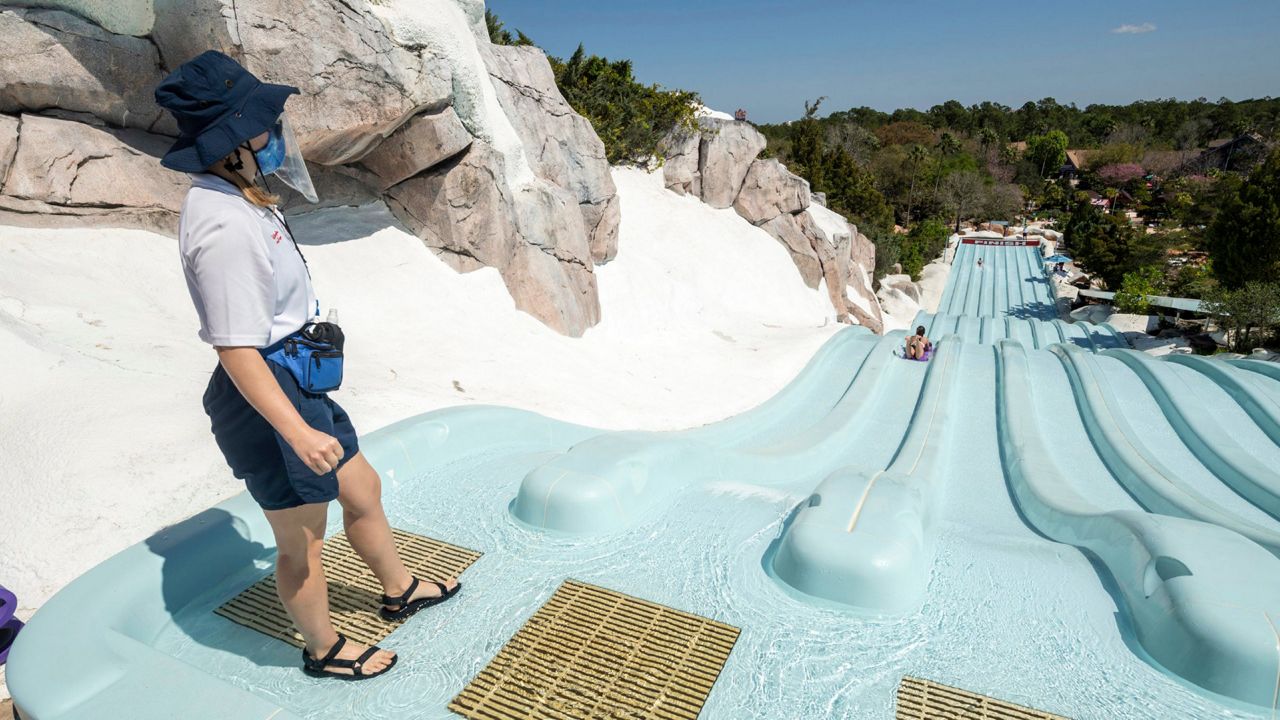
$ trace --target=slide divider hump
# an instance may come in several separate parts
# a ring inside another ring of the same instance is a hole
[[[1120,593],[1136,639],[1159,668],[1215,693],[1274,709],[1276,680],[1280,675],[1280,656],[1271,622],[1280,610],[1280,560],[1240,535],[1220,527],[1182,518],[1157,516],[1131,510],[1104,512],[1080,495],[1057,462],[1036,415],[1035,387],[1025,348],[1010,340],[997,344],[998,399],[997,412],[1002,459],[1011,492],[1022,513],[1035,528],[1052,539],[1089,550],[1108,571]],[[1217,601],[1221,597],[1232,597],[1230,605]]]
[[[1226,484],[1249,501],[1273,516],[1280,517],[1280,475],[1260,461],[1237,443],[1228,430],[1203,414],[1185,388],[1172,388],[1159,367],[1160,362],[1137,350],[1104,350],[1103,355],[1115,358],[1126,364],[1143,382],[1182,441],[1205,466]]]
[[[938,477],[942,474],[957,372],[963,341],[954,334],[941,340],[928,369],[917,404],[895,456],[883,470],[872,473],[850,466],[833,471],[819,484],[807,503],[801,505],[775,545],[767,564],[774,579],[804,594],[876,613],[898,614],[912,611],[920,606],[933,564]]]
[[[1280,533],[1237,516],[1193,489],[1144,445],[1117,406],[1114,394],[1104,387],[1105,380],[1096,366],[1097,357],[1071,345],[1061,344],[1050,348],[1059,358],[1066,370],[1081,409],[1082,420],[1096,450],[1110,471],[1142,506],[1151,512],[1197,520],[1217,525],[1249,538],[1274,554],[1280,555]]]
[[[1280,410],[1272,400],[1261,392],[1245,383],[1234,374],[1240,369],[1246,369],[1280,380],[1280,373],[1273,373],[1269,363],[1251,360],[1240,360],[1227,363],[1193,355],[1169,355],[1166,361],[1191,368],[1206,376],[1230,395],[1274,443],[1280,444]]]
[[[615,532],[631,526],[666,501],[681,488],[700,480],[719,479],[726,474],[726,464],[741,463],[748,454],[730,448],[746,437],[772,436],[779,443],[829,416],[836,407],[859,400],[849,396],[856,381],[879,355],[892,356],[894,344],[902,341],[901,331],[881,338],[854,327],[831,339],[793,382],[768,401],[738,417],[687,431],[665,432],[604,432],[577,444],[526,473],[509,510],[516,519],[529,526],[562,533],[581,534]],[[862,363],[851,361],[862,354]]]

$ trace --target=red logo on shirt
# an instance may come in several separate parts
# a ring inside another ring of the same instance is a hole
[[[283,238],[278,230],[273,232],[272,236],[277,244],[281,242]]]

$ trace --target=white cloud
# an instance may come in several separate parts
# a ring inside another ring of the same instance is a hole
[[[1156,25],[1149,22],[1138,24],[1124,24],[1109,31],[1114,34],[1140,34],[1152,32],[1156,30]]]

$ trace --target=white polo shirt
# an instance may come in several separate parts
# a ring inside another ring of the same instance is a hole
[[[200,321],[199,337],[209,344],[222,347],[267,347],[300,329],[317,311],[315,296],[304,261],[275,210],[251,205],[233,184],[213,174],[191,174],[192,185],[182,208],[179,229],[179,247],[186,281]]]

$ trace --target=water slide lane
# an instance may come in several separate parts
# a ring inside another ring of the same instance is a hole
[[[527,525],[567,533],[595,533],[616,531],[629,527],[691,482],[721,479],[731,467],[763,473],[777,467],[788,455],[775,455],[777,461],[755,466],[736,461],[751,449],[775,446],[822,423],[836,407],[861,406],[866,390],[855,388],[859,376],[869,386],[867,365],[882,366],[902,340],[901,332],[880,338],[858,327],[839,333],[790,385],[769,401],[740,416],[689,431],[667,432],[613,432],[601,434],[554,456],[525,475],[510,508],[512,515]]]
[[[898,614],[911,611],[920,606],[933,564],[936,508],[947,437],[955,411],[952,400],[957,384],[956,370],[964,341],[957,336],[950,336],[939,342],[906,426],[888,422],[878,431],[888,437],[902,437],[891,457],[878,469],[864,465],[843,467],[829,474],[798,509],[771,551],[766,565],[775,579],[804,594],[873,612]]]
[[[1037,407],[1051,407],[1054,398],[1039,397],[1037,389],[1047,384],[1032,374],[1027,351],[1014,341],[998,343],[998,421],[1002,458],[1011,494],[1026,519],[1047,537],[1091,551],[1112,576],[1137,642],[1161,668],[1210,691],[1274,709],[1280,673],[1280,655],[1275,622],[1280,621],[1280,561],[1259,546],[1226,528],[1191,520],[1099,506],[1074,489],[1073,477],[1060,466],[1054,443],[1037,416]],[[1073,393],[1079,398],[1081,387],[1072,382]]]
[[[1267,517],[1265,526],[1255,517],[1244,517],[1252,507],[1236,507],[1234,512],[1223,505],[1223,494],[1207,495],[1204,483],[1197,487],[1169,466],[1163,458],[1173,451],[1168,444],[1156,453],[1144,443],[1142,434],[1134,429],[1123,408],[1140,400],[1139,394],[1133,390],[1146,391],[1141,382],[1135,379],[1126,383],[1111,383],[1099,366],[1099,358],[1072,345],[1058,344],[1048,350],[1057,355],[1072,381],[1073,390],[1094,446],[1113,476],[1150,512],[1198,520],[1232,530],[1263,546],[1275,554],[1280,554],[1280,532]],[[1158,432],[1157,411],[1142,416],[1147,421],[1141,429],[1151,433]],[[1195,471],[1207,473],[1188,451],[1182,458],[1190,462],[1182,468],[1187,474]],[[1177,446],[1176,432],[1166,427]]]
[[[1264,437],[1269,448],[1254,446],[1250,452],[1236,438],[1250,432],[1262,434],[1238,406],[1234,408],[1237,417],[1231,417],[1233,408],[1222,408],[1227,403],[1234,405],[1234,401],[1215,385],[1207,388],[1193,384],[1174,364],[1158,361],[1145,353],[1129,350],[1108,350],[1103,353],[1124,363],[1141,379],[1171,426],[1188,449],[1227,486],[1273,517],[1280,517],[1280,476],[1273,468],[1278,467],[1277,448]]]

